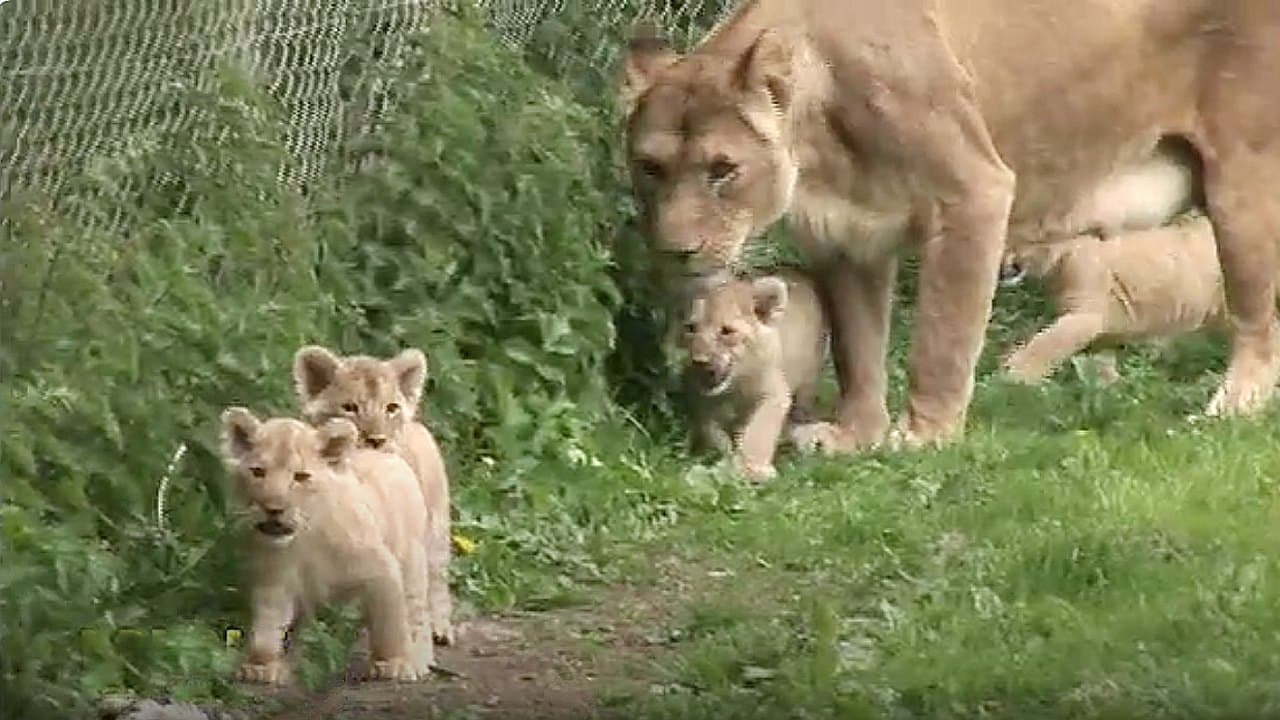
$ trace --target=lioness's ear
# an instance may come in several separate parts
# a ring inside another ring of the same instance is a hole
[[[332,464],[342,461],[356,446],[358,434],[356,426],[349,420],[345,418],[335,418],[328,421],[317,430],[319,441],[319,453],[323,459]]]
[[[417,408],[420,402],[424,385],[427,375],[427,361],[423,352],[415,348],[408,348],[389,361],[394,373],[401,392],[409,403],[411,408]]]
[[[294,377],[297,395],[302,402],[307,402],[313,399],[333,382],[340,365],[339,358],[323,347],[313,345],[301,348],[294,357]]]
[[[639,99],[653,84],[658,73],[679,58],[662,36],[655,23],[651,21],[641,21],[635,25],[626,50],[619,79],[618,94],[619,105],[624,115],[631,115]]]
[[[237,406],[228,408],[221,415],[222,430],[221,435],[221,449],[224,461],[228,464],[235,464],[241,461],[253,448],[254,438],[260,425],[258,419],[246,408]]]
[[[787,285],[783,280],[775,277],[763,277],[752,281],[752,294],[754,311],[761,322],[768,324],[778,319],[786,309],[789,296]]]
[[[743,55],[737,69],[737,79],[740,87],[747,92],[762,90],[767,92],[776,110],[781,113],[788,108],[791,100],[793,73],[792,65],[794,50],[792,43],[779,32],[772,29],[765,29]]]

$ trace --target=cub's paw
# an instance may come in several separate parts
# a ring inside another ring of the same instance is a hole
[[[371,666],[370,680],[383,680],[407,682],[413,682],[419,680],[422,676],[417,667],[417,663],[411,658],[403,657],[374,661]]]
[[[288,684],[291,679],[291,669],[281,658],[264,662],[245,661],[240,667],[237,674],[239,680],[247,683],[271,685],[281,685]]]

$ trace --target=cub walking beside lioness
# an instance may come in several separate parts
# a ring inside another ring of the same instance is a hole
[[[448,580],[448,567],[451,561],[450,507],[448,479],[441,452],[432,434],[417,418],[427,372],[426,358],[420,350],[410,348],[387,360],[364,356],[339,357],[322,346],[305,346],[295,356],[294,377],[303,417],[312,424],[320,424],[332,418],[348,418],[359,430],[361,445],[402,456],[412,468],[419,482],[428,517],[427,553],[430,578],[428,599],[433,633],[436,642],[445,645],[455,642],[452,620],[452,604]]]
[[[1007,284],[1022,276],[1048,280],[1058,315],[1057,320],[1007,357],[1004,367],[1014,379],[1033,383],[1049,375],[1062,360],[1089,347],[1135,340],[1160,340],[1207,327],[1225,328],[1227,313],[1224,289],[1211,221],[1201,213],[1183,215],[1169,225],[1152,229],[1124,232],[1102,239],[1090,234],[1059,241],[1025,244],[1006,253],[1002,274]],[[1115,378],[1114,367],[1107,370]]]
[[[811,282],[801,272],[785,270],[769,276],[746,279],[739,278],[703,284],[691,298],[681,346],[689,355],[683,378],[692,402],[694,442],[701,449],[732,453],[735,463],[751,477],[761,479],[774,476],[773,457],[780,434],[788,421],[809,413],[826,353],[828,331],[822,304]]]

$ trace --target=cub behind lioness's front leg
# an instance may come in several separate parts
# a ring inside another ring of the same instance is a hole
[[[435,642],[446,645],[454,642],[448,568],[451,561],[451,528],[449,482],[441,452],[432,434],[418,418],[427,371],[425,354],[412,347],[386,360],[364,356],[338,356],[323,347],[307,345],[295,355],[294,379],[304,418],[313,424],[337,417],[347,417],[357,425],[362,445],[379,451],[399,454],[415,471],[425,501],[429,524],[427,549],[430,572],[429,602],[432,634]]]
[[[683,376],[692,401],[694,440],[701,448],[732,454],[737,464],[750,476],[763,479],[774,475],[773,458],[780,434],[789,419],[808,415],[825,356],[828,331],[821,303],[810,281],[800,272],[788,271],[752,280],[734,279],[701,288],[691,301],[682,344],[689,357]]]
[[[242,680],[273,684],[287,682],[291,675],[282,650],[285,631],[305,612],[330,601],[359,600],[370,637],[373,678],[415,680],[428,674],[434,659],[430,637],[415,637],[411,627],[426,622],[426,515],[414,473],[400,457],[357,447],[357,428],[345,419],[333,419],[317,429],[287,417],[260,421],[244,408],[229,408],[222,416],[222,444],[224,459],[235,478],[234,489],[251,524],[249,530],[251,624],[248,655],[239,671]]]

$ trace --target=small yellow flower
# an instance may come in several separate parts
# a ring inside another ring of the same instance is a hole
[[[475,549],[477,545],[475,541],[463,535],[456,533],[452,535],[452,541],[454,546],[459,553],[464,555],[472,553]]]

